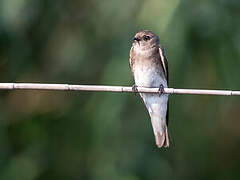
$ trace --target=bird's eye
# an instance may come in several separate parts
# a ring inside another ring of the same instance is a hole
[[[146,42],[147,41],[151,39],[151,37],[147,35],[144,35],[143,38]]]

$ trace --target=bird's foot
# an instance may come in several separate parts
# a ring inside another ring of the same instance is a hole
[[[164,88],[163,84],[160,84],[158,91],[160,97],[164,92]]]
[[[136,96],[137,92],[138,93],[137,85],[134,84],[132,87],[132,90]]]

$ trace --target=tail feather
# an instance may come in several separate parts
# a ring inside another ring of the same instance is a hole
[[[162,135],[158,132],[155,134],[154,132],[155,136],[156,144],[158,147],[158,148],[165,147],[169,147],[169,139],[167,126],[166,125],[164,132],[163,131]]]
[[[156,144],[159,148],[164,147],[169,147],[169,140],[167,122],[168,124],[168,97],[167,95],[163,95],[160,97],[159,97],[155,95],[142,93],[141,95],[143,99],[148,111],[151,118],[151,121],[155,137]]]

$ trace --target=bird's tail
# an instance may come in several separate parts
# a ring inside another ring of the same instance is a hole
[[[164,123],[160,121],[159,123],[159,119],[152,119],[154,118],[151,119],[154,133],[155,137],[156,145],[159,147],[157,148],[165,147],[169,147],[169,143],[168,128],[165,122]]]
[[[158,131],[157,134],[155,134],[156,145],[160,148],[163,147],[169,147],[169,139],[167,126],[166,125],[165,130],[162,134],[162,136]]]

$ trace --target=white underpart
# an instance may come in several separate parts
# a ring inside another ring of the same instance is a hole
[[[163,93],[160,97],[159,94],[144,93],[140,93],[141,97],[142,97],[150,115],[154,131],[155,134],[159,132],[161,136],[163,132],[164,133],[166,126],[166,117],[167,109],[168,95]],[[162,71],[162,74],[158,71],[149,63],[148,65],[144,64],[139,64],[133,69],[135,70],[134,75],[135,83],[137,86],[144,87],[158,87],[162,84],[165,87],[167,87],[167,82]]]

